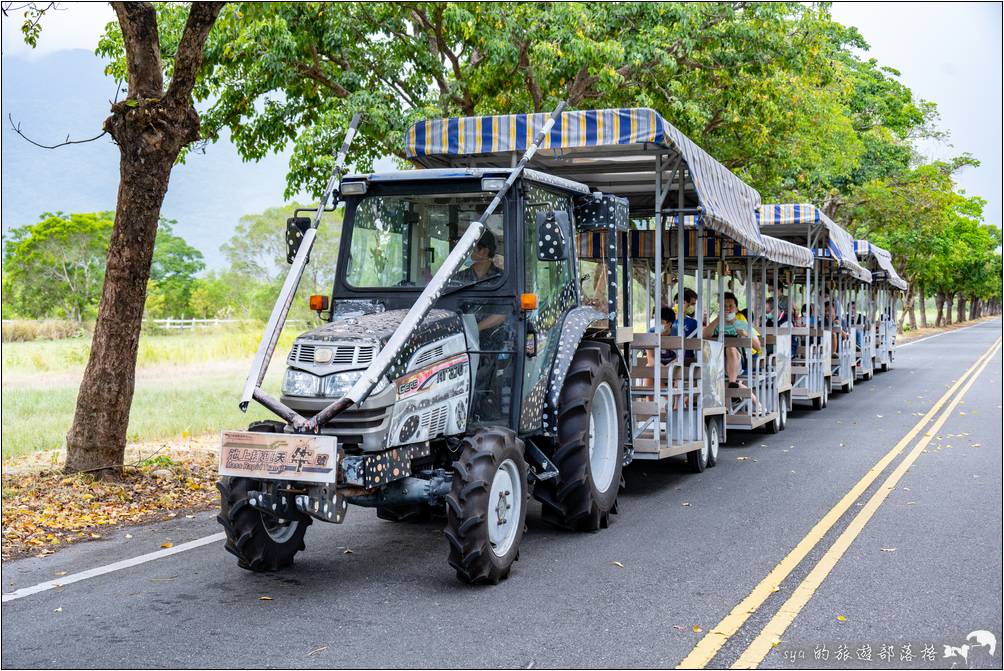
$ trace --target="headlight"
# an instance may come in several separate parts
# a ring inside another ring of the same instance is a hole
[[[344,396],[361,377],[362,371],[349,371],[351,372],[339,373],[330,375],[324,378],[323,395],[327,397],[339,398]]]
[[[284,394],[292,396],[316,396],[320,386],[320,378],[304,371],[288,368],[284,377],[282,388]]]

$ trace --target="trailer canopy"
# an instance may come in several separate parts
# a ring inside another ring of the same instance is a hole
[[[814,257],[808,249],[800,245],[762,234],[763,248],[760,254],[754,254],[747,248],[733,240],[712,234],[705,237],[704,256],[717,258],[721,255],[727,258],[761,257],[781,265],[805,268],[811,266]],[[633,230],[630,237],[632,258],[654,258],[654,230]],[[684,239],[684,256],[693,257],[698,247],[696,228],[698,217],[691,215],[683,216],[684,227],[687,233]],[[580,244],[580,255],[589,258],[591,242],[587,242],[584,246]],[[676,247],[664,241],[663,249],[675,251]],[[669,240],[669,232],[665,232],[664,239]],[[671,222],[676,224],[679,218],[672,218]]]
[[[760,206],[757,212],[757,220],[761,228],[770,228],[772,234],[787,237],[795,236],[808,239],[814,229],[819,229],[826,239],[817,238],[814,243],[817,258],[831,258],[837,261],[839,267],[846,270],[857,279],[864,282],[871,282],[871,273],[858,263],[853,239],[849,233],[833,221],[813,204],[766,204]]]
[[[563,112],[531,162],[532,168],[586,184],[596,190],[628,198],[633,217],[654,215],[657,157],[662,157],[662,165],[674,166],[681,160],[685,208],[700,209],[703,225],[737,242],[758,255],[764,248],[755,213],[761,201],[760,195],[651,108],[628,108]],[[493,116],[438,119],[417,122],[406,134],[406,156],[421,167],[509,167],[547,120],[547,114],[517,114]],[[670,194],[680,187],[676,182],[664,186]]]
[[[902,291],[907,291],[909,284],[900,277],[893,266],[891,254],[886,250],[871,243],[867,240],[854,240],[855,251],[859,259],[870,259],[873,269],[877,266],[877,270],[872,271],[873,279],[885,281],[891,286]]]

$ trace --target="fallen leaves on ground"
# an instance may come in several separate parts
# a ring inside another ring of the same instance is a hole
[[[68,475],[58,471],[4,474],[2,478],[3,513],[2,518],[3,560],[30,555],[45,556],[53,553],[54,549],[76,541],[102,538],[108,528],[164,519],[180,510],[205,509],[218,504],[216,460],[210,455],[194,455],[182,462],[161,457],[146,465],[125,468],[117,479],[99,480],[88,474]],[[170,472],[170,477],[153,475],[154,470]],[[169,542],[161,547],[172,547]]]
[[[258,600],[263,601],[269,601],[273,600],[273,597],[265,595],[258,597]]]
[[[619,561],[611,561],[610,564],[619,568],[624,568],[624,564]]]
[[[837,620],[842,622],[847,620],[846,616],[842,615],[837,615],[836,618]]]

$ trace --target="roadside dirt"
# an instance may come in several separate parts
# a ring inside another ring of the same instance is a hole
[[[218,437],[212,434],[173,443],[164,441],[129,445],[126,452],[126,465],[120,479],[109,481],[98,480],[87,474],[68,475],[60,472],[64,455],[59,451],[37,453],[4,463],[2,479],[2,559],[7,560],[31,555],[45,556],[70,543],[100,538],[113,528],[157,521],[212,508],[218,505],[216,448]]]
[[[910,341],[937,334],[955,330],[983,322],[1000,319],[1000,315],[985,317],[977,320],[967,321],[957,323],[944,327],[936,327],[920,328],[903,333],[897,334],[897,343],[902,344]]]

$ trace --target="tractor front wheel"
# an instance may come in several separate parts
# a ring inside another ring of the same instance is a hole
[[[449,562],[461,581],[474,584],[495,584],[509,576],[512,563],[518,558],[520,543],[524,534],[528,492],[527,471],[521,444],[512,431],[499,428],[482,429],[463,440],[460,459],[453,464],[454,474],[450,494],[446,496],[447,523],[444,533],[449,543]]]
[[[258,572],[279,570],[292,565],[294,555],[305,548],[303,539],[311,520],[309,516],[298,514],[294,519],[283,519],[266,514],[251,506],[249,491],[263,491],[265,485],[260,481],[247,478],[224,477],[217,485],[221,495],[221,509],[217,519],[224,528],[226,535],[225,549],[235,555],[241,568]]]

